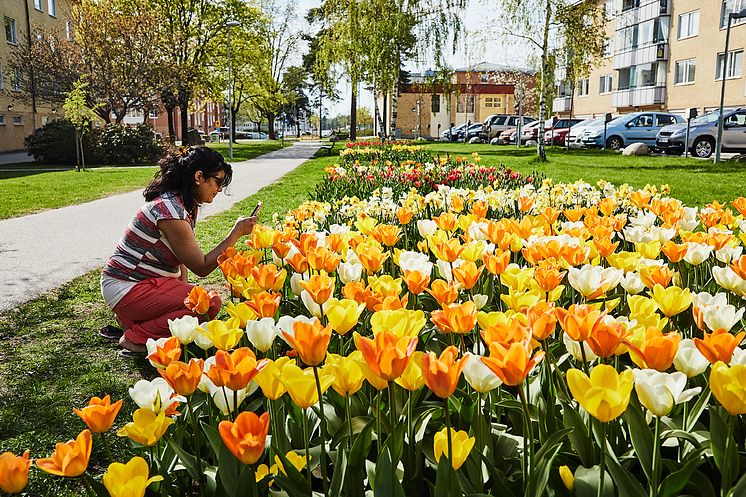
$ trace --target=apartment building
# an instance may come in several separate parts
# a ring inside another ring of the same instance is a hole
[[[34,32],[37,28],[52,29],[71,35],[67,19],[72,0],[3,0],[0,4],[0,15],[3,21],[3,33],[0,40],[0,152],[24,149],[24,138],[49,120],[58,116],[58,109],[43,104],[32,99],[30,102],[19,99],[21,87],[21,69],[13,65],[13,54],[18,48],[33,43]]]
[[[718,108],[724,67],[724,47],[729,13],[746,9],[746,0],[603,0],[607,20],[606,31],[607,37],[605,57],[596,64],[589,77],[573,84],[563,80],[562,70],[558,72],[559,80],[557,97],[553,103],[553,111],[559,116],[590,117],[608,113],[620,114],[646,110],[663,110],[683,115],[692,107],[701,114]],[[733,21],[728,53],[728,67],[725,76],[725,108],[731,108],[746,105],[746,80],[743,76],[744,52],[746,45],[746,19]]]
[[[457,125],[469,122],[475,123],[484,121],[491,114],[512,114],[517,106],[517,95],[522,91],[526,97],[523,107],[524,115],[535,113],[535,98],[532,97],[536,82],[534,72],[529,70],[484,62],[473,65],[454,69],[449,87],[428,84],[428,80],[433,74],[428,72],[409,75],[409,84],[403,86],[396,98],[396,133],[399,138],[436,138],[453,124]],[[376,109],[378,116],[376,122],[377,130],[383,121],[389,130],[391,123],[390,110],[394,101],[391,97],[384,99],[380,94],[377,99]]]

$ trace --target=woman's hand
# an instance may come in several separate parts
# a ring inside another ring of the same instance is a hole
[[[235,224],[231,232],[239,237],[249,235],[252,231],[257,222],[257,216],[253,216],[251,217],[241,217],[237,219]]]

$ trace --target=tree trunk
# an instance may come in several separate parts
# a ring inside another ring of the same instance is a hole
[[[275,140],[276,138],[274,126],[275,120],[275,114],[273,113],[269,113],[266,115],[268,122],[268,136],[270,140]]]
[[[323,137],[322,138],[323,121],[322,117],[323,107],[322,101],[323,97],[323,89],[320,85],[319,88],[319,139],[320,141]]]
[[[174,112],[175,106],[165,106],[167,116],[168,130],[168,141],[171,145],[175,143],[175,137],[174,116]]]
[[[541,63],[540,98],[539,111],[539,118],[540,122],[539,127],[537,145],[537,155],[541,161],[546,161],[546,151],[544,139],[546,108],[546,87],[548,76],[547,72],[549,44],[549,30],[552,13],[551,8],[551,0],[547,0],[545,14],[545,20],[543,38]]]
[[[351,95],[350,118],[350,128],[349,137],[350,141],[356,141],[357,121],[357,81],[353,80],[351,85],[352,89]]]
[[[387,130],[388,132],[387,117],[387,94],[385,91],[381,93],[383,97],[382,102],[382,123],[381,128],[382,140],[385,141],[388,136]]]
[[[189,96],[187,91],[181,88],[178,93],[178,106],[180,110],[181,138],[182,147],[183,146],[188,144],[188,112]]]

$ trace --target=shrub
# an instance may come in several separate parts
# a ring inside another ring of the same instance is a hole
[[[162,151],[161,146],[157,142],[152,128],[143,124],[135,126],[127,126],[112,124],[107,124],[102,130],[98,140],[98,145],[102,161],[108,164],[134,164],[156,160]]]
[[[25,145],[29,153],[37,161],[49,164],[63,164],[70,165],[76,163],[75,128],[70,121],[63,119],[57,119],[47,123],[25,139]],[[87,163],[96,155],[93,150],[95,141],[92,136],[86,135],[83,140]]]

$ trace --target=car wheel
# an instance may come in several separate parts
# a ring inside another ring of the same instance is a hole
[[[606,148],[614,150],[618,150],[623,147],[624,144],[622,139],[620,137],[616,136],[611,136],[613,137],[608,138],[606,144]]]
[[[709,158],[712,154],[715,148],[715,144],[713,139],[709,137],[702,137],[695,140],[692,149],[692,155],[699,158]]]

